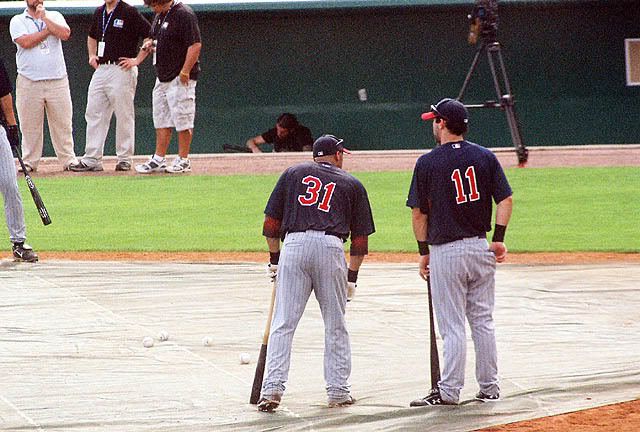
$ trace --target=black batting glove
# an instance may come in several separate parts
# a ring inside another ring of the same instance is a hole
[[[19,130],[18,125],[6,125],[5,128],[7,135],[8,140],[12,149],[14,156],[17,156],[17,152],[20,145]]]

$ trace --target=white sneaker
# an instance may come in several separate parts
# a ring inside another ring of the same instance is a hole
[[[164,172],[166,165],[166,159],[163,158],[161,162],[157,162],[152,156],[146,163],[136,165],[135,168],[136,172],[142,174],[148,174],[156,172]]]
[[[191,172],[191,164],[188,158],[184,159],[179,157],[177,157],[174,161],[172,165],[165,168],[166,173],[182,173]]]

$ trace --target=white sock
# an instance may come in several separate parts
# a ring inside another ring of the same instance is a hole
[[[166,159],[163,157],[161,157],[156,154],[154,154],[152,159],[159,163],[163,162]]]

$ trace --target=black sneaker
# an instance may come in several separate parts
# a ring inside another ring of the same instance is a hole
[[[99,171],[103,171],[103,167],[100,165],[90,166],[84,163],[83,161],[79,161],[78,163],[74,164],[70,164],[68,167],[69,170],[73,172],[78,172]]]
[[[428,395],[420,399],[416,399],[410,403],[410,407],[419,407],[437,405],[456,405],[455,403],[444,401],[441,397],[440,393],[438,389],[432,389]]]
[[[271,395],[273,396],[265,397],[261,398],[258,403],[258,411],[267,412],[271,413],[279,406],[281,399],[281,395]]]
[[[485,394],[485,393],[481,391],[477,394],[475,398],[480,401],[485,402],[495,402],[500,400],[500,396],[499,393],[492,395]]]
[[[131,170],[131,164],[128,162],[124,161],[119,161],[116,165],[115,167],[115,171],[127,171]]]
[[[14,261],[27,262],[38,262],[38,255],[33,251],[32,247],[28,245],[23,242],[19,243],[13,243],[13,251]]]

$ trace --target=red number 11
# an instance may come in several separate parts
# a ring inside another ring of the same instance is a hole
[[[465,172],[465,176],[468,180],[469,184],[470,192],[468,199],[464,192],[461,174],[459,169],[455,169],[451,175],[451,179],[454,183],[456,188],[456,203],[461,204],[467,202],[467,200],[472,201],[476,201],[480,199],[480,195],[477,189],[477,185],[475,171],[474,166],[469,166]]]

